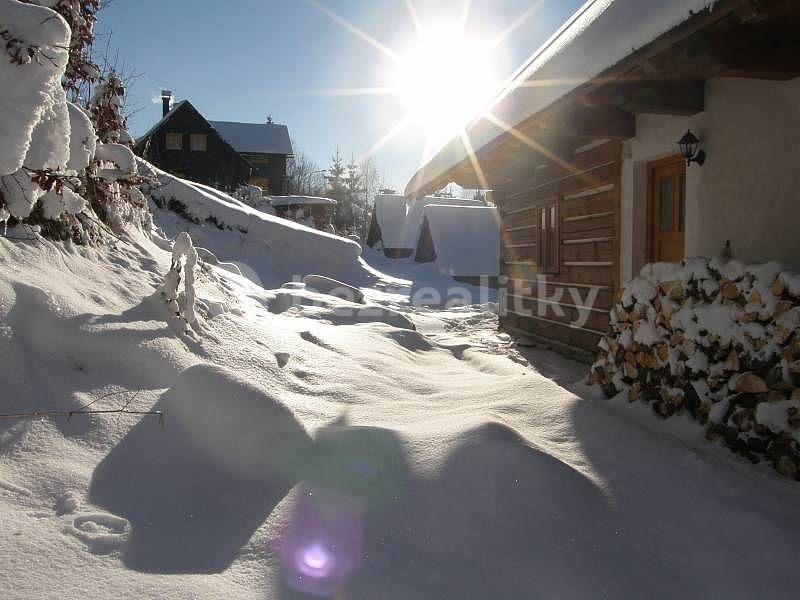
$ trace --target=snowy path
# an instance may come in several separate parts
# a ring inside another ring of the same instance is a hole
[[[170,256],[145,239],[112,250],[61,249],[51,244],[14,244],[0,239],[0,370],[4,408],[74,408],[114,391],[95,406],[114,407],[133,398],[132,408],[164,410],[167,428],[161,430],[153,419],[100,415],[86,419],[0,423],[0,596],[4,598],[305,598],[285,581],[308,591],[338,568],[352,575],[339,588],[339,597],[396,599],[661,598],[794,598],[800,582],[796,563],[800,548],[800,489],[764,468],[753,467],[700,439],[700,433],[678,419],[664,424],[646,412],[574,394],[550,379],[568,383],[581,367],[543,352],[525,351],[533,366],[522,364],[510,341],[494,331],[494,316],[479,308],[415,310],[406,303],[412,287],[393,284],[365,290],[368,300],[410,316],[418,330],[387,324],[391,313],[370,321],[341,317],[339,300],[296,289],[266,291],[214,268],[198,274],[202,334],[186,333],[155,293]]]

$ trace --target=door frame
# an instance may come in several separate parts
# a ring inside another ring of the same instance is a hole
[[[683,167],[685,175],[686,169],[685,158],[680,154],[676,154],[652,161],[648,161],[647,166],[647,233],[646,254],[647,262],[653,262],[656,217],[655,210],[655,182],[654,171],[659,168],[674,165],[680,163]],[[685,251],[685,225],[684,227],[684,253]],[[688,202],[688,197],[685,197],[685,201]]]

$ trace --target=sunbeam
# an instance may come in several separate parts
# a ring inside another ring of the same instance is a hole
[[[330,18],[339,25],[380,51],[395,62],[399,62],[401,58],[397,53],[362,30],[354,25],[349,21],[321,3],[319,0],[306,0],[306,2]]]
[[[482,190],[490,189],[488,182],[478,160],[470,140],[467,133],[462,130],[459,135],[469,158],[472,167],[478,180],[479,185]]]
[[[525,144],[532,149],[546,157],[547,159],[563,168],[569,172],[578,172],[577,168],[554,153],[543,145],[537,142],[514,127],[506,123],[489,112],[487,112],[483,117]]]
[[[396,93],[395,89],[388,87],[365,87],[361,88],[345,88],[294,90],[289,90],[274,92],[267,95],[277,97],[334,97],[357,96],[379,96],[392,95]]]
[[[505,30],[495,37],[490,46],[493,51],[504,42],[509,35],[510,35],[524,23],[540,8],[544,1],[545,0],[538,0],[528,8],[515,19]]]
[[[405,117],[380,139],[365,153],[359,157],[359,161],[371,156],[383,147],[404,130],[407,128],[410,123],[410,118]]]
[[[412,0],[406,0],[406,4],[409,12],[410,17],[414,26],[416,32],[419,37],[422,37],[423,31],[423,26],[421,20]]]
[[[458,31],[460,35],[463,35],[466,27],[470,12],[472,0],[465,0],[459,17],[458,26]]]

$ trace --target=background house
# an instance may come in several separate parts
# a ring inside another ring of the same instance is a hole
[[[524,65],[491,107],[466,127],[470,149],[456,136],[410,180],[405,194],[416,199],[453,181],[466,188],[490,187],[502,218],[502,271],[509,279],[507,314],[500,318],[505,328],[541,338],[554,346],[591,352],[608,326],[614,295],[646,262],[675,260],[694,255],[715,256],[730,239],[734,257],[750,263],[778,260],[792,266],[799,261],[795,239],[798,222],[800,107],[800,3],[781,0],[616,0],[586,3]],[[688,164],[677,142],[691,127],[706,154],[704,165]],[[558,289],[576,290],[585,299],[592,290],[599,292],[591,308],[584,309],[566,293],[557,297]],[[547,275],[547,285],[536,287],[539,275]],[[584,324],[574,326],[582,312]]]
[[[186,99],[171,107],[172,93],[165,90],[162,94],[163,118],[137,140],[133,151],[165,171],[178,176],[228,191],[233,190],[242,184],[249,183],[260,187],[266,194],[283,194],[286,190],[288,158],[293,154],[287,126],[271,123],[261,124],[209,121]]]
[[[210,121],[211,125],[230,146],[252,165],[252,170],[248,183],[258,186],[268,194],[282,195],[287,193],[287,160],[294,154],[287,126],[273,123],[270,117],[266,123],[260,124],[219,121]]]

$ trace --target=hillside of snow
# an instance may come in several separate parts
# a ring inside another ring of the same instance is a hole
[[[171,237],[182,231],[188,231],[196,244],[211,251],[222,261],[235,261],[244,275],[253,281],[268,287],[277,287],[288,281],[313,273],[326,276],[348,284],[365,285],[377,282],[381,277],[360,259],[361,247],[352,240],[319,231],[307,226],[263,212],[212,188],[176,177],[160,170],[140,159],[140,170],[151,174],[157,182],[144,189],[150,198],[155,224]]]
[[[171,259],[164,240],[132,234],[130,241],[96,249],[0,238],[0,367],[4,411],[77,410],[91,403],[90,410],[160,411],[164,417],[115,413],[0,421],[0,588],[4,598],[297,598],[338,593],[350,598],[711,597],[792,597],[800,579],[795,566],[800,530],[797,487],[734,459],[700,439],[695,445],[680,429],[656,429],[649,414],[632,420],[629,409],[578,397],[514,358],[505,338],[491,331],[480,307],[404,309],[399,287],[364,288],[367,304],[353,304],[304,289],[299,283],[269,291],[207,261],[197,272],[198,328],[189,328],[169,310],[159,291]],[[398,309],[414,322],[417,332],[394,318]]]

